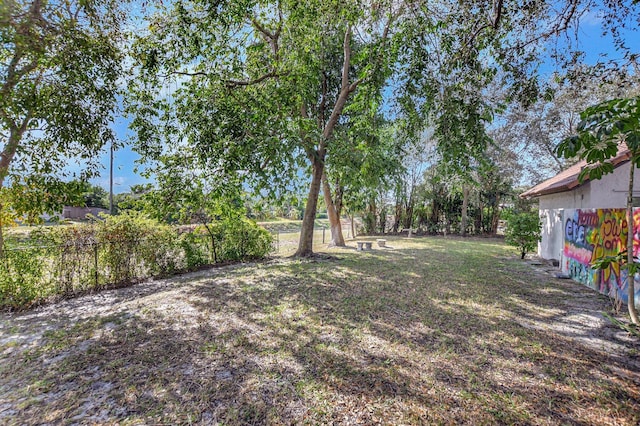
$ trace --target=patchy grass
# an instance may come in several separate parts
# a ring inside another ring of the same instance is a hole
[[[296,251],[299,243],[301,226],[302,221],[284,220],[279,220],[272,222],[259,222],[258,224],[269,231],[273,235],[274,241],[274,250],[273,255],[277,257],[291,257]],[[326,219],[315,219],[313,243],[315,248],[326,246],[329,242],[331,237],[329,221]],[[343,221],[343,235],[347,243],[353,243],[353,239],[351,235],[351,228],[350,223]]]
[[[292,220],[279,218],[275,220],[258,222],[258,224],[272,233],[277,233],[275,232],[284,233],[299,233],[301,229],[302,224],[302,220]],[[316,229],[322,229],[322,227],[329,228],[329,223],[328,219],[317,219],[313,222]]]
[[[600,316],[608,301],[576,283],[557,280],[516,259],[512,250],[496,240],[428,238],[420,239],[386,238],[389,248],[357,253],[354,248],[329,250],[330,256],[304,260],[278,259],[270,263],[243,265],[195,273],[82,298],[17,315],[0,314],[0,424],[80,423],[161,424],[215,423],[232,424],[376,424],[638,424],[640,417],[638,343],[614,341],[619,336]]]

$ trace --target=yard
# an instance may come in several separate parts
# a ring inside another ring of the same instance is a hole
[[[609,300],[574,282],[555,279],[542,267],[518,260],[515,250],[494,239],[408,238],[387,238],[387,247],[359,253],[353,248],[323,250],[325,255],[308,261],[279,257],[268,262],[216,268],[61,302],[24,313],[0,315],[0,424],[82,423],[159,424],[503,424],[614,424],[637,425],[640,420],[640,343],[603,320],[601,312],[612,309]]]

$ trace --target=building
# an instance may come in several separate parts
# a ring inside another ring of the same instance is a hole
[[[74,219],[79,220],[86,219],[87,215],[97,216],[101,213],[109,214],[109,210],[107,209],[96,207],[82,207],[64,206],[63,211],[61,217],[63,219]]]
[[[629,154],[625,147],[621,147],[616,157],[611,160],[615,172],[603,176],[600,180],[579,180],[580,171],[586,166],[586,162],[582,161],[553,177],[535,186],[522,194],[522,198],[537,198],[539,202],[539,212],[542,225],[542,239],[539,244],[538,253],[543,259],[552,259],[558,261],[562,271],[578,281],[602,293],[627,301],[626,280],[626,271],[616,264],[602,270],[593,269],[591,265],[593,261],[604,256],[615,255],[625,250],[630,228],[627,223],[626,209],[630,167]],[[640,255],[640,208],[634,209],[632,230],[631,234],[634,239],[634,255]],[[635,298],[636,304],[640,303],[640,277],[636,277],[635,290]],[[634,186],[640,194],[640,170],[636,170],[634,178]]]

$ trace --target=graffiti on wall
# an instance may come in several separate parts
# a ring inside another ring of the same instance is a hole
[[[626,270],[620,268],[620,264],[611,264],[608,268],[601,270],[592,269],[591,265],[594,261],[605,256],[613,256],[626,249],[629,227],[625,209],[575,209],[572,215],[569,211],[565,216],[564,247],[565,270],[576,280],[602,293],[613,297],[617,295],[626,302],[627,298],[626,289]],[[634,241],[634,255],[638,255],[640,251],[640,209],[636,209],[633,216],[632,237]],[[640,300],[640,286],[636,285],[636,300]]]

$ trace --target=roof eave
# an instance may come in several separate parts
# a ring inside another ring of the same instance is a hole
[[[544,195],[549,195],[569,191],[577,188],[585,184],[590,181],[587,175],[581,183],[577,178],[564,184],[555,187],[545,188],[534,192],[535,187],[519,195],[520,198],[526,199],[537,198]],[[630,161],[631,153],[628,151],[612,159],[611,162],[615,169],[624,164]]]

